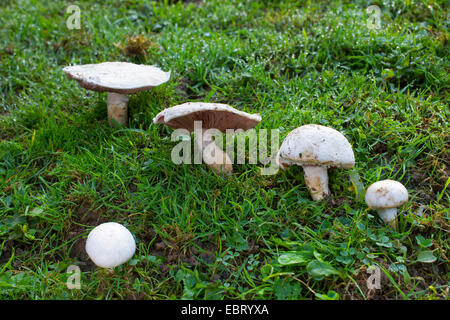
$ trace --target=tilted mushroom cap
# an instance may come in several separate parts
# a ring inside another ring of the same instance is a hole
[[[400,182],[392,180],[384,180],[373,183],[366,191],[365,200],[368,206],[375,209],[380,209],[395,208],[400,206],[408,201],[408,193],[406,188]]]
[[[224,132],[228,129],[240,129],[247,130],[252,128],[258,124],[261,120],[260,114],[249,114],[245,112],[237,110],[226,104],[193,102],[188,102],[183,104],[168,108],[159,113],[153,120],[154,123],[164,123],[170,127],[176,129],[182,128],[190,131],[194,131],[194,121],[202,121],[202,129],[217,129]]]
[[[278,155],[278,160],[281,164],[288,165],[296,164],[302,166],[322,166],[331,167],[350,168],[354,166],[355,162],[354,154],[351,146],[347,139],[339,132],[331,128],[314,124],[310,124],[296,128],[287,135],[280,148]]]
[[[147,90],[160,85],[168,81],[170,77],[170,72],[165,72],[156,67],[148,65],[141,65],[125,62],[103,62],[105,63],[93,64],[77,65],[65,67],[63,70],[69,78],[77,80],[83,88],[99,92],[110,92],[124,94],[134,93]]]

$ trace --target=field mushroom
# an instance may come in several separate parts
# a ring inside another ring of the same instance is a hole
[[[230,173],[233,171],[232,166],[232,162],[227,153],[217,146],[214,142],[211,129],[218,130],[223,133],[228,129],[239,130],[237,129],[247,130],[252,128],[260,122],[261,118],[259,114],[250,114],[236,109],[226,104],[195,102],[189,102],[168,108],[159,113],[153,120],[154,124],[163,123],[174,129],[185,129],[191,132],[195,132],[195,142],[202,153],[202,159],[208,166],[217,172],[223,172]],[[196,127],[196,121],[201,121],[201,127],[199,133]]]
[[[392,180],[381,180],[370,185],[366,192],[365,197],[366,204],[371,208],[376,210],[383,221],[395,227],[395,219],[397,215],[397,208],[408,201],[408,192],[402,183]]]
[[[145,65],[141,65],[125,62],[106,62],[102,63],[68,66],[63,69],[69,79],[76,79],[82,87],[88,90],[99,92],[107,92],[108,121],[111,123],[114,120],[124,127],[128,121],[128,99],[127,94],[148,90],[164,83],[168,81],[170,77],[170,72],[165,72],[155,66]]]
[[[88,255],[93,262],[98,266],[104,268],[113,268],[127,262],[134,255],[136,248],[135,240],[129,230],[119,223],[112,222],[108,222],[99,225],[90,232],[87,239],[85,248]]]
[[[350,168],[354,166],[355,162],[354,154],[351,146],[347,139],[339,132],[329,127],[313,124],[309,124],[296,128],[287,135],[282,144],[277,155],[277,161],[281,168],[293,165],[297,165],[302,166],[304,172],[305,182],[313,200],[319,201],[327,197],[330,193],[328,186],[328,176],[327,169],[332,167],[343,168]]]

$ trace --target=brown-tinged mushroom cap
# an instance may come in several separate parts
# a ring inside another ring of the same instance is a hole
[[[261,120],[260,114],[251,114],[235,109],[230,106],[225,104],[193,102],[188,102],[183,104],[168,108],[159,113],[153,120],[154,123],[163,123],[174,129],[186,129],[190,131],[194,131],[194,121],[202,121],[202,129],[216,129],[224,132],[228,129],[240,129],[247,130],[256,126]]]
[[[99,92],[107,92],[125,94],[133,93],[147,90],[160,85],[168,81],[170,77],[170,72],[165,72],[155,66],[145,65],[141,65],[125,62],[106,62],[102,63],[68,66],[63,69],[68,78],[77,80],[83,88]]]
[[[328,185],[328,176],[327,169],[331,167],[350,168],[354,166],[355,162],[354,154],[351,146],[347,139],[339,132],[331,128],[314,124],[309,124],[297,128],[290,132],[284,140],[277,155],[277,163],[282,166],[295,165],[302,166],[304,173],[305,182],[313,200],[317,201],[322,200],[327,197],[330,193]]]
[[[317,166],[345,168],[350,168],[354,166],[355,162],[354,154],[351,146],[347,139],[338,131],[332,128],[314,124],[308,124],[295,129],[288,134],[281,145],[278,155],[279,162],[284,165]]]
[[[381,180],[370,185],[366,192],[365,199],[367,205],[371,208],[377,209],[396,208],[408,201],[408,192],[402,183],[392,180]]]
[[[214,129],[225,133],[228,129],[239,130],[237,129],[247,130],[252,128],[260,122],[261,118],[259,114],[250,114],[235,109],[228,105],[212,103],[190,102],[168,108],[159,113],[153,120],[154,124],[163,123],[174,129],[185,129],[194,133],[197,129],[195,122],[201,122],[201,132],[195,133],[195,141],[198,148],[202,153],[202,158],[205,163],[217,172],[223,172],[232,173],[232,161],[228,155],[214,143],[212,136],[212,132],[207,132]]]
[[[392,180],[381,180],[370,185],[366,192],[365,199],[366,202],[369,207],[376,210],[383,221],[389,224],[396,229],[396,224],[397,208],[408,201],[408,192],[402,183]]]

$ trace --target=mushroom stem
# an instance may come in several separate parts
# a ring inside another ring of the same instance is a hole
[[[390,225],[395,228],[396,228],[396,224],[397,208],[378,208],[377,211],[382,220],[386,223]]]
[[[330,194],[328,186],[328,176],[326,167],[318,166],[303,166],[305,182],[313,200],[318,201],[322,200]]]
[[[108,114],[108,120],[111,125],[113,119],[122,126],[126,126],[128,122],[128,109],[127,111],[128,97],[124,94],[115,93],[111,92],[108,92],[107,100]]]
[[[219,173],[223,172],[228,173],[232,173],[233,169],[232,166],[232,162],[228,154],[216,145],[213,139],[213,135],[207,131],[203,131],[201,135],[196,133],[195,140],[200,150],[202,150],[202,156],[203,160],[210,168]]]

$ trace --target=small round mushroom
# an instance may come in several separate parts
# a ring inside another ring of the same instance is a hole
[[[394,226],[395,228],[395,219],[397,215],[397,208],[408,201],[408,192],[402,183],[392,180],[381,180],[370,185],[366,192],[365,197],[366,204],[371,208],[376,210],[383,221]]]
[[[141,65],[125,62],[103,62],[105,63],[93,64],[77,65],[65,67],[63,70],[69,78],[77,80],[82,87],[88,90],[100,92],[107,92],[108,120],[111,124],[112,118],[121,125],[124,126],[128,123],[128,107],[127,109],[128,99],[127,94],[149,90],[168,81],[170,77],[170,72],[165,72],[154,66],[146,65]]]
[[[153,120],[154,124],[163,123],[174,129],[185,129],[191,132],[195,132],[195,141],[200,150],[202,150],[202,159],[208,166],[217,172],[223,172],[230,173],[233,171],[232,166],[232,162],[226,152],[225,152],[215,144],[210,129],[215,129],[225,133],[227,129],[239,130],[237,129],[247,130],[252,128],[260,122],[261,118],[259,114],[250,114],[237,110],[226,104],[193,102],[189,102],[168,108],[159,113]],[[196,132],[195,121],[201,121],[201,132]]]
[[[98,266],[104,268],[113,268],[127,262],[133,256],[136,249],[135,241],[129,230],[119,223],[112,222],[108,222],[99,225],[90,232],[87,239],[85,248],[88,255],[93,262]]]
[[[354,154],[351,146],[347,139],[339,132],[334,129],[324,126],[313,124],[309,124],[296,128],[287,135],[282,144],[277,155],[277,161],[281,168],[293,165],[301,165],[304,171],[305,182],[313,200],[318,201],[322,200],[330,194],[328,186],[328,176],[327,169],[332,167],[343,168],[350,168],[354,166],[355,162]]]

